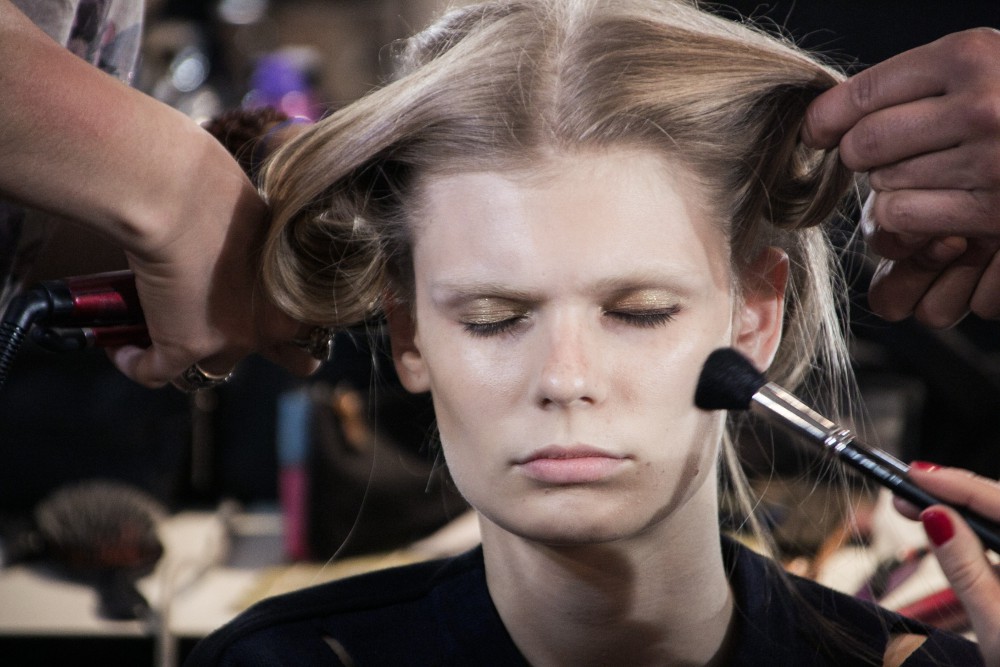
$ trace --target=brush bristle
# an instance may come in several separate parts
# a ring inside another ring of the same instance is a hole
[[[157,525],[166,515],[166,510],[149,494],[125,482],[97,479],[78,482],[58,489],[36,507],[35,521],[49,555],[72,571],[89,572],[111,571],[120,569],[142,571],[150,570],[164,553],[157,531]]]
[[[696,389],[695,400],[696,407],[706,410],[748,410],[754,394],[767,382],[765,378],[745,356],[731,348],[720,348],[711,353],[705,363]]]

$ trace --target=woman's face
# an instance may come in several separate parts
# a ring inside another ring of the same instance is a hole
[[[650,152],[622,151],[576,153],[554,158],[527,173],[482,172],[436,177],[424,184],[422,204],[414,232],[415,320],[401,308],[390,315],[394,354],[403,383],[413,391],[431,390],[445,458],[458,488],[484,517],[508,531],[549,544],[604,542],[647,532],[677,513],[713,473],[723,418],[695,409],[692,398],[703,361],[714,348],[730,345],[749,347],[762,320],[747,306],[734,307],[727,248],[721,231],[700,214],[693,191],[671,176],[678,171]]]

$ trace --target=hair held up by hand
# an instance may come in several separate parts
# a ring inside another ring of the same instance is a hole
[[[835,213],[853,179],[834,152],[807,148],[798,137],[809,101],[844,78],[839,72],[792,45],[749,26],[713,16],[682,0],[497,0],[455,9],[397,48],[397,73],[391,82],[324,119],[279,150],[263,172],[262,190],[274,214],[263,258],[264,284],[274,301],[295,319],[342,328],[376,318],[388,299],[406,302],[412,289],[411,242],[413,228],[420,224],[420,184],[428,176],[479,170],[502,171],[528,168],[548,154],[619,147],[658,151],[693,174],[711,209],[705,213],[726,230],[737,275],[767,246],[778,246],[789,256],[791,271],[786,301],[786,339],[773,368],[777,380],[795,384],[816,352],[836,336],[835,292],[830,281],[831,254],[820,225]]]

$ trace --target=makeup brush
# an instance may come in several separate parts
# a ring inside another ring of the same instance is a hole
[[[816,412],[787,390],[767,380],[743,355],[731,348],[721,348],[710,354],[704,365],[695,394],[695,404],[703,410],[750,410],[773,424],[783,427],[803,439],[822,448],[829,454],[921,509],[938,504],[951,506],[918,487],[908,477],[909,467],[886,452],[859,442],[851,431]],[[1000,554],[1000,526],[966,508],[951,507],[960,514],[988,548]]]

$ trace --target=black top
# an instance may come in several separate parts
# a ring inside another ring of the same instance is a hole
[[[262,601],[198,644],[184,667],[211,665],[239,666],[378,665],[527,665],[509,636],[488,593],[481,547],[454,558],[385,570],[310,588]],[[790,576],[791,587],[786,586],[777,567],[770,561],[724,537],[723,552],[735,598],[736,611],[731,666],[820,665],[838,666],[864,664],[856,651],[848,651],[829,628],[818,629],[800,605],[807,604],[873,655],[879,665],[890,633],[909,632],[929,635],[925,644],[904,664],[967,667],[983,664],[975,644],[955,635],[916,623],[888,611],[800,578]]]

